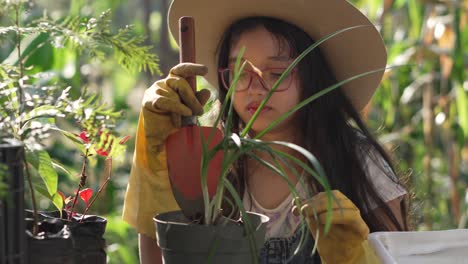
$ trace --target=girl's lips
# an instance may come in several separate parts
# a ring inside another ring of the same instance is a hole
[[[247,109],[248,112],[253,115],[256,112],[259,107],[260,106],[248,106]],[[270,110],[271,110],[271,107],[265,106],[264,106],[261,111],[260,113],[264,113]]]

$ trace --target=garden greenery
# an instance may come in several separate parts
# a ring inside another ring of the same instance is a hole
[[[22,21],[32,4],[27,1],[9,1],[1,0],[0,13],[10,19],[10,25],[0,27],[0,43],[14,43],[9,57],[1,58],[0,69],[0,140],[11,138],[18,140],[24,144],[25,151],[26,173],[35,213],[36,211],[35,191],[50,199],[60,212],[64,205],[63,195],[58,191],[58,178],[57,169],[69,172],[50,156],[45,142],[51,133],[58,132],[70,139],[83,154],[85,167],[87,158],[96,154],[104,153],[109,157],[114,157],[124,152],[125,147],[115,131],[116,126],[124,115],[102,100],[101,94],[89,92],[86,87],[81,87],[77,95],[73,95],[72,90],[56,71],[45,71],[31,63],[30,59],[42,47],[49,44],[55,49],[67,49],[87,60],[105,60],[112,56],[123,67],[130,71],[137,70],[146,70],[152,73],[159,73],[156,54],[150,52],[151,47],[143,45],[144,37],[132,35],[131,26],[127,26],[115,32],[111,32],[110,11],[105,11],[98,17],[65,17],[59,20],[51,19],[46,13],[39,19]],[[60,124],[66,122],[75,125],[62,128]],[[86,183],[82,176],[78,190]],[[84,139],[82,133],[87,134]]]

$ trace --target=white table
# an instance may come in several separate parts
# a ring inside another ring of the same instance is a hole
[[[369,234],[369,241],[371,245],[384,264],[417,264],[448,263],[452,264],[463,263],[468,263],[468,229],[453,229],[455,230],[433,231],[405,232],[377,232]]]

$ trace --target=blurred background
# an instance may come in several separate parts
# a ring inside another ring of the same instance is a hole
[[[468,73],[468,0],[437,1],[433,0],[352,0],[354,4],[362,10],[379,28],[388,49],[388,65],[413,64],[409,67],[396,68],[386,72],[382,85],[363,114],[369,127],[393,155],[400,175],[412,192],[411,218],[415,230],[435,230],[457,228],[467,228],[468,202],[468,82],[465,78]],[[178,62],[178,52],[174,42],[170,37],[166,25],[166,12],[171,0],[140,0],[136,1],[118,0],[38,0],[29,2],[29,8],[21,14],[20,22],[24,23],[46,16],[58,21],[68,16],[97,17],[106,10],[110,10],[111,28],[112,32],[132,24],[132,34],[146,37],[144,44],[152,47],[151,51],[158,56],[159,71],[129,70],[119,65],[115,57],[109,56],[102,60],[95,60],[90,56],[80,56],[72,46],[65,46],[57,50],[53,45],[43,44],[36,38],[26,38],[22,40],[25,49],[34,48],[27,58],[26,66],[32,65],[39,71],[50,71],[58,73],[62,81],[72,87],[72,93],[78,94],[84,88],[101,94],[103,102],[114,105],[116,109],[125,111],[125,118],[119,122],[117,129],[122,136],[130,135],[125,156],[115,163],[112,178],[103,195],[92,208],[91,213],[105,216],[108,220],[106,236],[108,247],[109,263],[138,263],[137,236],[134,230],[121,220],[122,205],[133,154],[135,134],[140,103],[144,90],[161,77],[166,75],[169,69]],[[81,165],[80,153],[63,137],[53,134],[46,142],[53,158],[59,160],[72,174],[59,174],[59,190],[70,194],[76,186]],[[103,162],[98,160],[90,169],[88,183],[95,191],[104,179]],[[15,56],[14,42],[2,40],[0,44],[0,61],[3,63]],[[0,14],[1,27],[7,27],[16,23],[6,14]],[[39,202],[41,210],[53,209],[53,205],[43,197]],[[66,127],[73,131],[73,124],[61,124]]]

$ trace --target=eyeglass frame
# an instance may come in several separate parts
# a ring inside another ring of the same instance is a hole
[[[248,85],[247,84],[245,88],[239,90],[235,88],[235,92],[241,92],[247,90],[251,87],[252,82],[254,78],[253,75],[256,75],[262,85],[263,89],[264,89],[268,92],[272,90],[266,87],[268,87],[263,78],[256,72],[252,70],[244,69],[243,72],[245,72],[249,73],[250,79]],[[218,69],[219,76],[223,85],[226,90],[229,90],[230,85],[227,85],[225,81],[222,73],[228,70],[232,70],[228,67],[226,68],[222,68]],[[297,68],[293,68],[290,73],[291,74],[291,78],[287,87],[281,90],[276,89],[274,92],[282,92],[286,91],[290,88],[293,81],[293,75],[297,72]],[[267,68],[263,70],[260,70],[263,72],[269,70],[283,70],[283,71],[282,75],[286,69],[287,71],[287,67],[285,68],[277,67],[273,67],[271,68]]]

